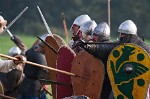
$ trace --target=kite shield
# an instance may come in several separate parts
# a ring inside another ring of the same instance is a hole
[[[83,95],[87,96],[92,99],[99,99],[102,88],[104,77],[105,72],[104,70],[104,66],[101,60],[96,58],[87,52],[83,50],[84,51],[81,51],[77,54],[72,63],[72,67],[71,72],[76,74],[82,77],[83,78],[75,77],[71,77],[73,88],[74,95],[77,96]]]
[[[149,71],[150,67],[150,60],[149,56],[145,50],[139,46],[135,44],[126,43],[128,44],[121,45],[115,48],[112,51],[109,56],[107,64],[108,64],[107,69],[111,84],[113,89],[114,95],[116,99],[145,99],[149,83],[150,73]]]
[[[61,46],[58,52],[57,61],[57,69],[69,72],[71,72],[71,64],[75,56],[75,55],[74,51],[69,47],[64,45],[62,46]],[[67,84],[67,86],[57,85],[57,99],[61,99],[65,97],[72,96],[73,94],[73,90],[71,86],[71,76],[67,75],[57,72],[57,81],[63,83]]]
[[[56,64],[57,54],[58,48],[59,50],[59,46],[55,39],[51,36],[47,36],[46,40],[44,41],[46,42],[53,48],[56,52],[55,52],[49,48],[49,47],[45,45],[44,47],[45,51],[45,55],[47,63],[48,66],[54,68],[56,68]],[[55,71],[51,71],[50,69],[48,79],[55,81],[56,81],[56,72]],[[56,85],[52,85],[52,90],[53,98],[55,99],[56,95]]]

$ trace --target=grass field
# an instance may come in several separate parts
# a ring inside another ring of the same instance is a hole
[[[0,53],[5,54],[7,54],[10,48],[14,46],[16,46],[14,42],[11,40],[9,35],[4,35],[0,37]],[[27,45],[27,46],[29,49],[36,40],[37,39],[39,39],[35,37],[37,36],[33,37],[35,36],[31,36],[19,35],[19,36],[23,42]]]

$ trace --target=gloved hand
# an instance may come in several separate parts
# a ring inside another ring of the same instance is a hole
[[[11,40],[20,48],[23,53],[27,50],[27,48],[25,44],[24,44],[20,38],[14,35],[13,36],[12,38],[11,36]]]
[[[22,42],[20,38],[14,35],[13,36],[12,38],[11,36],[11,40],[17,45],[21,43]]]
[[[17,65],[21,63],[23,63],[27,60],[26,59],[24,56],[20,55],[16,55],[15,58],[19,59],[18,60],[14,60],[14,63]]]
[[[83,47],[84,46],[84,42],[86,42],[80,39],[78,39],[78,40],[73,42],[72,49],[76,48],[77,47]]]
[[[84,47],[83,46],[85,45],[85,41],[81,39],[80,39],[76,41],[76,46]]]

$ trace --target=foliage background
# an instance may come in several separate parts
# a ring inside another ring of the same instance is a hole
[[[63,26],[62,22],[61,13],[63,12],[65,13],[67,25],[68,29],[69,29],[73,22],[76,17],[80,15],[85,13],[87,14],[98,23],[104,21],[108,22],[107,21],[107,0],[1,0],[0,5],[0,11],[4,18],[8,20],[8,24],[9,23],[27,6],[30,8],[25,12],[21,18],[17,20],[17,21],[10,29],[11,31],[15,31],[15,33],[23,33],[29,35],[35,35],[45,33],[47,32],[37,9],[37,6],[39,6],[45,17],[53,33],[54,32],[59,34],[62,36],[64,36]],[[150,31],[150,21],[149,16],[150,18],[150,12],[149,14],[150,9],[149,4],[150,4],[150,0],[111,0],[111,31],[112,35],[116,35],[117,31],[118,28],[121,23],[126,20],[129,19],[133,20],[136,24],[138,28],[138,33],[140,37],[143,33],[145,36],[145,38],[150,38],[149,29]]]

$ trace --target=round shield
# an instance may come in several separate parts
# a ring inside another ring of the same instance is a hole
[[[92,99],[99,99],[101,93],[104,77],[104,72],[105,74],[104,67],[104,66],[101,60],[97,58],[96,58],[87,52],[83,50],[84,51],[81,51],[77,54],[72,63],[72,67],[71,72],[80,76],[81,77],[73,77],[73,76],[71,77],[73,89],[74,95],[78,96],[83,95],[87,96]]]
[[[107,69],[111,84],[113,89],[114,95],[116,99],[144,99],[146,95],[149,83],[150,74],[149,70],[150,66],[150,60],[149,56],[145,50],[137,45],[133,44],[125,44],[123,45],[117,46],[117,47],[113,49],[109,56],[107,64],[108,64]]]

